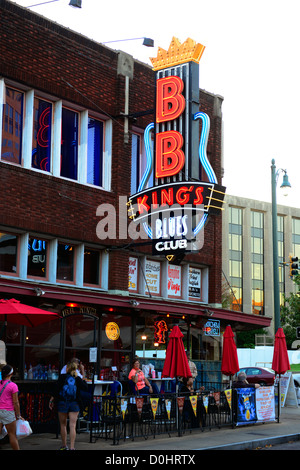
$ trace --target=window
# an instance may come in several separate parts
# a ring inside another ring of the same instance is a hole
[[[231,207],[229,209],[229,268],[230,284],[234,295],[232,299],[232,303],[231,308],[234,310],[242,311],[243,293],[243,289],[242,282],[243,276],[242,272],[243,268],[243,244],[242,240],[243,232],[242,220],[243,214],[241,208]]]
[[[57,279],[62,281],[66,281],[73,282],[74,278],[74,246],[63,243],[58,243],[57,254]]]
[[[285,259],[284,242],[284,217],[282,216],[278,216],[277,218],[278,236],[278,247],[279,269],[279,278],[280,300],[280,305],[284,305],[285,283],[285,268],[284,263]]]
[[[43,278],[46,278],[47,274],[47,242],[44,240],[33,238],[30,237],[28,241],[28,265],[27,272],[28,276]]]
[[[86,248],[84,252],[84,284],[93,285],[99,285],[100,283],[100,255],[99,251],[96,251]]]
[[[292,242],[293,256],[298,257],[299,261],[300,259],[300,219],[293,218],[292,221]]]
[[[131,164],[131,194],[136,193],[139,187],[140,182],[145,174],[147,166],[147,158],[142,136],[138,134],[132,134],[132,141]],[[151,171],[149,178],[145,187],[153,187],[153,171]],[[153,132],[150,135],[150,151],[153,156]]]
[[[35,97],[34,102],[33,131],[32,160],[32,168],[34,168],[50,172],[51,166],[50,156],[51,154],[51,132],[52,110],[52,105],[53,104]]]
[[[70,179],[77,180],[78,164],[78,142],[79,122],[78,113],[68,109],[64,108],[62,110],[62,125],[61,158],[61,164],[60,175]]]
[[[251,211],[251,259],[252,281],[252,314],[264,315],[264,214],[261,212]]]
[[[6,87],[6,101],[3,106],[2,142],[1,156],[1,160],[13,163],[21,164],[22,140],[23,116],[23,107],[24,97],[23,93],[11,88]]]
[[[49,173],[56,177],[62,177],[98,188],[111,189],[112,126],[112,122],[97,115],[97,118],[89,116],[88,110],[75,111],[72,107],[65,107],[63,101],[45,97],[41,98],[34,90],[27,90],[26,93],[6,85],[3,77],[1,81],[1,89],[5,92],[4,104],[0,106],[0,118],[2,122],[1,137],[1,149],[0,160],[10,163],[20,165],[27,169],[34,169]],[[142,166],[139,175],[144,171]],[[138,135],[139,142],[143,139]],[[22,84],[19,89],[23,89]]]
[[[103,186],[103,122],[90,118],[88,120],[88,135],[87,158],[87,183],[97,186]]]
[[[10,273],[17,273],[17,252],[18,240],[17,236],[11,234],[5,233],[0,233],[0,271]]]
[[[32,328],[26,328],[25,359],[24,378],[39,380],[50,380],[54,377],[51,375],[55,372],[58,378],[58,374],[57,365],[59,364],[60,330],[61,328],[60,319],[56,319]]]

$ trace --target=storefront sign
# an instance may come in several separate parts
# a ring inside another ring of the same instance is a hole
[[[114,322],[110,322],[106,324],[105,331],[107,338],[113,341],[115,341],[119,338],[120,334],[120,330],[118,324]]]
[[[156,295],[160,295],[160,290],[161,286],[160,279],[160,272],[161,266],[160,262],[152,261],[154,260],[148,260],[147,258],[146,263],[145,271],[146,283],[146,290],[148,290],[151,294]]]
[[[128,286],[128,290],[133,292],[137,292],[138,288],[138,258],[133,257],[129,257],[129,273]]]
[[[181,267],[179,266],[168,265],[167,289],[168,297],[175,297],[180,298],[181,296]]]
[[[192,301],[193,299],[197,300],[201,299],[201,270],[190,266],[189,271],[189,286],[188,284],[189,292],[189,297]]]
[[[219,214],[222,208],[226,188],[219,185],[215,174],[206,155],[206,149],[210,126],[209,116],[199,111],[199,62],[205,47],[188,38],[183,45],[174,37],[167,52],[159,48],[157,57],[151,59],[156,75],[156,104],[155,121],[146,128],[144,137],[147,161],[146,169],[140,181],[137,193],[130,196],[128,204],[129,217],[141,225],[152,242],[152,254],[169,257],[181,255],[187,252],[199,251],[203,244],[203,237],[199,236],[210,213]],[[153,187],[146,187],[151,175],[154,179]],[[154,152],[151,144],[152,134],[154,131]],[[200,137],[199,119],[202,124],[202,132]],[[205,171],[205,181],[200,180]]]
[[[208,320],[205,324],[203,329],[206,336],[220,336],[220,321],[218,320]]]
[[[66,317],[70,315],[76,315],[74,314],[82,315],[87,314],[85,315],[93,316],[98,319],[97,312],[97,311],[95,308],[87,306],[78,306],[74,307],[67,307],[63,309],[61,313],[63,317]]]
[[[160,344],[165,344],[166,340],[165,338],[165,334],[168,330],[168,327],[165,321],[164,320],[154,321],[155,332],[154,333],[154,342],[156,342]]]

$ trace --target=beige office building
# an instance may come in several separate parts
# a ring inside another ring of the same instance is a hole
[[[226,204],[223,213],[223,248],[222,263],[224,278],[224,290],[230,299],[230,307],[248,314],[263,315],[274,318],[273,277],[272,213],[271,203],[234,196],[226,195]],[[280,303],[283,303],[283,294],[287,295],[294,290],[295,286],[289,274],[289,255],[297,256],[300,261],[300,208],[278,205],[278,243]],[[273,320],[267,334],[274,336],[274,324]]]

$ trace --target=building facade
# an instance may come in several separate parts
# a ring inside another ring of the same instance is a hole
[[[127,212],[127,199],[135,189],[144,164],[143,130],[154,120],[155,94],[153,69],[124,53],[113,50],[5,0],[1,0],[0,75],[0,139],[1,143],[0,182],[2,192],[0,220],[0,291],[3,298],[14,298],[24,303],[58,313],[62,318],[31,329],[8,323],[5,332],[7,362],[12,363],[20,379],[54,377],[62,364],[75,355],[80,357],[90,370],[89,348],[98,347],[96,370],[100,375],[116,372],[120,378],[125,377],[129,362],[137,351],[145,350],[160,369],[159,352],[165,350],[169,331],[178,323],[184,335],[184,344],[200,364],[219,364],[221,353],[221,334],[229,322],[235,328],[251,328],[269,325],[269,318],[222,308],[222,216],[212,214],[206,223],[203,248],[197,253],[187,254],[180,264],[173,265],[163,256],[153,256],[150,247],[142,240],[134,241],[131,235],[134,230]],[[210,130],[207,147],[207,155],[220,182],[222,171],[222,97],[200,90],[201,109],[210,117]],[[220,322],[220,335],[216,338],[206,335],[203,329],[212,316]]]
[[[272,208],[270,203],[230,195],[226,195],[226,210],[223,214],[223,269],[225,280],[225,285],[232,295],[231,308],[247,313],[262,316],[274,317],[273,254],[272,231]],[[278,205],[277,225],[278,233],[279,278],[280,304],[284,302],[284,295],[288,296],[295,288],[289,272],[289,255],[300,258],[300,209],[286,206]],[[273,321],[268,330],[268,335],[274,336],[274,326]]]

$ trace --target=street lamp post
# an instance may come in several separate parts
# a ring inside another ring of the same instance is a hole
[[[284,172],[283,181],[281,187],[286,189],[291,187],[288,178],[286,170],[280,169],[276,171],[275,160],[272,158],[271,173],[272,201],[272,227],[273,249],[273,278],[274,288],[273,292],[274,298],[274,325],[275,335],[280,325],[280,300],[279,277],[278,247],[278,240],[277,217],[277,206],[276,189],[278,177],[280,172]]]

